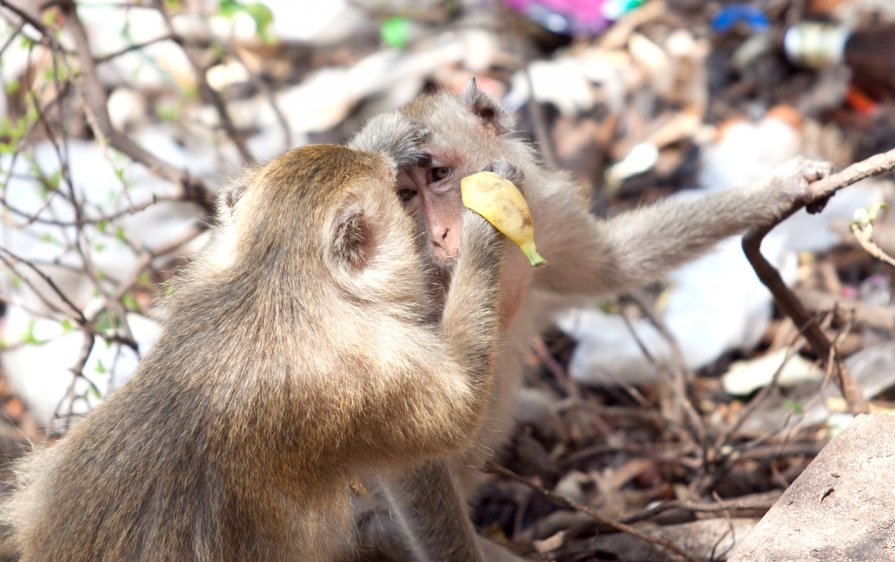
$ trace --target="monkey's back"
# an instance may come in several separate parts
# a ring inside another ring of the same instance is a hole
[[[19,468],[21,486],[8,505],[4,516],[23,555],[22,561],[214,561],[300,561],[327,560],[333,530],[346,534],[347,491],[336,485],[323,492],[303,489],[303,462],[288,463],[296,456],[295,439],[283,439],[289,420],[301,414],[291,407],[294,390],[284,386],[294,372],[258,372],[258,366],[230,361],[212,348],[217,357],[187,351],[198,343],[180,330],[164,334],[133,380],[116,392],[55,445],[34,454]],[[306,509],[307,497],[320,493],[331,495],[323,503],[314,497],[315,510]],[[216,372],[228,364],[233,372],[225,377]],[[191,374],[172,372],[173,365]]]
[[[254,469],[250,443],[245,450],[224,450],[207,429],[208,417],[197,411],[190,416],[177,415],[178,396],[145,400],[138,394],[127,394],[126,401],[111,399],[56,446],[37,453],[24,464],[24,485],[14,499],[7,516],[26,561],[133,560],[155,561],[212,560],[313,560],[312,554],[304,555],[301,543],[314,545],[313,529],[326,520],[326,513],[306,513],[296,497]]]

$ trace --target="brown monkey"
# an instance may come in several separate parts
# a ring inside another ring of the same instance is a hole
[[[370,475],[408,469],[421,462],[469,446],[481,420],[489,390],[498,323],[496,286],[503,243],[492,227],[474,214],[465,212],[461,251],[441,315],[432,319],[425,265],[414,225],[395,195],[396,163],[407,167],[415,156],[412,131],[393,145],[378,145],[393,157],[336,146],[310,146],[288,152],[246,177],[245,185],[222,198],[222,222],[214,244],[172,287],[163,334],[133,378],[54,446],[33,455],[21,470],[22,485],[4,514],[24,561],[327,561],[353,531],[349,485]]]
[[[459,244],[463,231],[459,180],[492,162],[503,161],[516,168],[533,216],[537,246],[550,265],[533,270],[518,250],[504,255],[500,286],[502,296],[498,367],[485,417],[473,446],[443,461],[430,463],[412,472],[386,479],[380,486],[381,512],[366,516],[363,535],[368,546],[398,560],[457,562],[513,560],[518,558],[485,541],[476,541],[471,524],[465,518],[465,501],[474,489],[475,469],[502,445],[512,427],[517,393],[529,339],[548,326],[556,311],[583,298],[629,290],[651,281],[706,250],[720,240],[781,217],[794,201],[810,199],[809,183],[831,172],[828,164],[799,160],[785,165],[768,181],[694,200],[668,200],[603,221],[591,215],[576,186],[565,174],[540,167],[531,148],[514,136],[509,118],[499,105],[477,90],[473,81],[464,98],[441,93],[417,99],[397,113],[373,119],[354,139],[353,146],[375,145],[374,139],[388,139],[399,120],[423,126],[430,134],[420,148],[431,156],[431,161],[402,168],[398,182],[398,196],[429,242],[429,257],[436,266],[446,267],[462,252]],[[449,269],[444,269],[440,279],[449,280]]]

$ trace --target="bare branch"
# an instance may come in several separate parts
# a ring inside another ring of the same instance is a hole
[[[829,198],[838,190],[853,184],[863,179],[895,169],[895,149],[879,154],[852,165],[842,171],[811,184],[812,200],[798,202],[782,217],[775,223],[760,227],[745,236],[742,243],[744,253],[761,281],[771,292],[782,311],[798,326],[804,326],[804,336],[821,362],[825,365],[836,355],[831,352],[833,346],[809,312],[784,282],[778,271],[765,259],[760,250],[761,242],[771,229],[803,207],[807,207],[810,212],[819,212]],[[851,411],[855,413],[868,412],[868,405],[855,381],[843,363],[837,360],[835,367],[836,382]]]
[[[620,522],[603,515],[592,508],[574,501],[564,496],[555,493],[539,485],[528,480],[506,468],[489,462],[485,467],[485,471],[495,473],[523,484],[553,502],[568,508],[584,513],[599,523],[620,532],[628,534],[646,542],[657,545],[669,550],[688,562],[697,562],[697,559],[688,554],[680,547],[664,538],[651,536],[634,527]]]

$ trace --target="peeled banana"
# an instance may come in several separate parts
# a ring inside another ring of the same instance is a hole
[[[518,188],[510,181],[493,172],[481,172],[463,178],[460,183],[462,201],[464,206],[482,216],[498,230],[520,247],[532,266],[546,265],[546,261],[537,251],[534,240],[533,222],[528,205]]]

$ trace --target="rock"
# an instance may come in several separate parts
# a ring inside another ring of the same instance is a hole
[[[803,560],[839,562],[848,561],[891,560],[895,547],[895,416],[870,414],[858,416],[846,430],[828,444],[802,474],[787,490],[731,555],[730,562],[774,561],[778,562]]]

